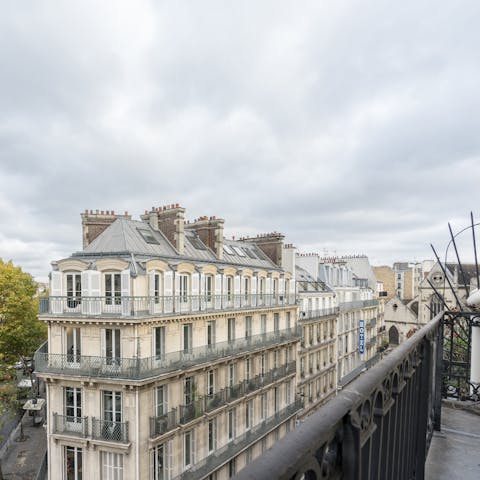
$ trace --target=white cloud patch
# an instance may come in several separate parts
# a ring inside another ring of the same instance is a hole
[[[429,242],[442,246],[448,241],[446,225],[449,220],[459,228],[468,222],[468,212],[479,204],[480,154],[479,68],[477,48],[480,34],[476,24],[480,8],[478,2],[462,0],[447,5],[428,0],[397,3],[353,0],[290,2],[167,2],[114,0],[102,2],[7,2],[0,17],[0,181],[0,258],[10,258],[38,277],[47,275],[50,260],[63,257],[81,248],[80,214],[85,208],[127,210],[137,215],[152,206],[180,201],[190,218],[205,214],[225,217],[227,234],[237,236],[279,229],[303,251],[366,253],[377,263],[430,256]]]

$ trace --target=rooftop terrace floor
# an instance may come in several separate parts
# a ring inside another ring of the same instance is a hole
[[[443,404],[442,409],[442,432],[434,432],[426,464],[426,480],[440,480],[445,479],[454,480],[458,479],[467,480],[480,479],[480,408],[478,414],[463,410],[451,408]]]

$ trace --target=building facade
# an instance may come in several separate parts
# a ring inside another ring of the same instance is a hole
[[[296,354],[300,342],[294,280],[281,268],[282,236],[277,233],[240,241],[226,240],[223,235],[223,219],[202,217],[192,222],[184,221],[185,210],[176,204],[145,211],[140,222],[113,212],[86,212],[82,214],[83,250],[52,264],[50,296],[41,298],[39,318],[48,324],[48,341],[36,354],[36,372],[46,383],[48,414],[47,427],[49,478],[70,480],[95,479],[221,479],[230,477],[293,428],[301,403],[297,395]]]

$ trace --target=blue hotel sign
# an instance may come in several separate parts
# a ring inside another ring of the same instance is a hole
[[[364,320],[360,320],[359,323],[359,352],[360,354],[364,354],[365,344],[365,331]]]

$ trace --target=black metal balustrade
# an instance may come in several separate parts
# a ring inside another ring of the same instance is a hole
[[[155,437],[163,434],[182,424],[185,424],[204,414],[226,405],[253,392],[271,384],[296,372],[296,360],[289,363],[270,370],[264,374],[260,374],[250,379],[242,381],[231,387],[226,387],[212,394],[208,394],[200,397],[185,405],[180,405],[178,409],[174,409],[166,414],[150,418],[150,436]]]
[[[235,478],[241,480],[264,478],[313,480],[318,479],[423,479],[425,460],[433,431],[440,428],[440,409],[442,374],[442,313],[361,376],[348,385],[334,398],[313,414],[296,429],[281,440],[270,450],[245,467]]]
[[[179,351],[166,354],[160,357],[130,358],[75,355],[48,353],[48,343],[43,344],[35,354],[35,363],[36,371],[40,373],[65,374],[79,376],[85,376],[139,380],[151,377],[179,369],[183,369],[200,363],[213,361],[217,359],[257,349],[284,342],[299,340],[300,334],[297,326],[292,328],[270,332],[263,334],[253,335],[247,338],[241,338],[227,342],[219,342],[209,346],[196,347],[186,351]]]
[[[296,401],[253,427],[244,433],[195,464],[191,469],[176,477],[175,480],[193,480],[203,478],[211,472],[219,468],[250,445],[256,442],[279,425],[297,413],[303,406],[301,399]],[[266,471],[263,475],[256,477],[256,479],[267,478],[275,478]]]
[[[59,434],[72,435],[79,436],[84,438],[88,436],[88,417],[77,417],[61,415],[53,412],[52,432],[55,434]]]
[[[306,320],[314,319],[331,316],[336,316],[339,312],[339,307],[331,307],[333,308],[320,309],[308,311],[303,311],[299,313],[299,321]]]
[[[92,418],[92,439],[111,441],[119,442],[124,443],[128,443],[128,422],[121,422],[98,419]]]
[[[182,315],[191,313],[212,312],[222,310],[231,310],[296,305],[296,294],[286,293],[288,294],[257,294],[227,295],[188,295],[150,296],[85,297],[51,296],[39,296],[39,315],[85,316],[126,317],[154,317],[169,316],[178,314]]]

